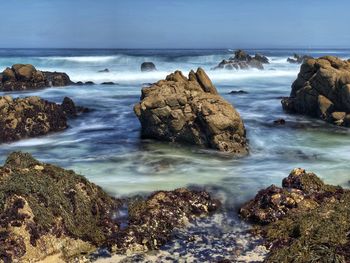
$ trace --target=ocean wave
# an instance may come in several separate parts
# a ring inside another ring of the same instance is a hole
[[[81,63],[100,63],[109,62],[114,60],[118,58],[120,56],[73,56],[71,57],[42,57],[39,59],[44,60],[65,61]]]

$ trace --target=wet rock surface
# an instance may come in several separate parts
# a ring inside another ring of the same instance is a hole
[[[25,138],[35,137],[47,134],[53,132],[62,131],[68,127],[67,121],[67,117],[75,117],[81,112],[87,112],[86,108],[75,106],[74,102],[68,97],[64,98],[62,105],[47,101],[35,96],[23,98],[13,98],[10,96],[2,96],[0,99],[0,143],[19,140]]]
[[[74,84],[66,73],[56,72],[50,72],[37,70],[33,65],[29,64],[14,64],[11,68],[7,68],[1,73],[0,82],[0,91],[17,91],[35,89],[39,89],[47,87],[58,86],[65,86]]]
[[[211,198],[209,194],[203,191],[192,191],[185,189],[179,189],[172,191],[159,191],[146,198],[116,199],[111,197],[100,188],[79,175],[70,170],[65,170],[56,166],[39,162],[30,155],[16,151],[8,157],[4,166],[0,168],[0,262],[30,262],[42,260],[51,255],[59,255],[56,257],[67,262],[75,262],[80,258],[88,259],[87,255],[95,251],[99,248],[103,248],[112,253],[133,253],[156,249],[163,245],[171,239],[174,230],[185,226],[196,217],[208,215],[216,210],[220,204],[217,200]],[[126,207],[128,214],[123,216]]]
[[[263,64],[267,64],[269,63],[269,59],[267,57],[257,53],[255,56],[251,56],[244,51],[242,50],[239,50],[235,51],[234,57],[229,58],[228,60],[224,60],[219,63],[214,69],[221,69],[234,70],[254,68],[258,69],[263,70],[264,68]]]
[[[150,72],[155,71],[157,70],[155,64],[152,62],[143,62],[141,65],[141,71],[144,72]]]
[[[301,64],[305,62],[309,59],[313,59],[313,57],[306,55],[304,55],[294,54],[292,58],[287,58],[287,62],[288,62],[292,64]]]
[[[330,56],[326,56],[318,59],[308,59],[301,67],[298,77],[293,83],[290,97],[282,99],[282,105],[285,111],[292,113],[296,113],[308,115],[314,117],[320,118],[328,122],[341,126],[350,126],[350,62],[342,60],[338,58]]]
[[[314,173],[308,173],[302,169],[294,169],[288,177],[283,180],[282,184],[282,188],[273,185],[259,192],[254,199],[250,201],[239,210],[242,217],[249,220],[257,225],[256,232],[265,238],[267,245],[271,247],[270,252],[264,262],[349,262],[350,258],[349,248],[350,210],[349,204],[350,198],[350,191],[337,186],[328,185],[323,183]]]
[[[141,123],[142,128],[141,133],[142,137],[174,142],[193,144],[239,155],[244,155],[248,153],[245,128],[242,120],[239,114],[234,107],[222,98],[219,94],[209,78],[200,67],[197,72],[191,71],[187,79],[180,71],[172,73],[163,80],[157,82],[149,87],[142,89],[141,102],[135,105],[134,110]]]

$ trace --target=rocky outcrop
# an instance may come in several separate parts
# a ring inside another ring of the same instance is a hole
[[[287,112],[303,114],[319,118],[338,125],[345,126],[350,126],[350,62],[341,60],[337,57],[327,56],[316,59],[308,59],[301,67],[298,77],[293,83],[290,97],[282,99],[282,103],[283,107]]]
[[[287,62],[291,63],[292,64],[301,64],[305,62],[309,59],[313,59],[313,57],[306,55],[301,55],[295,54],[294,53],[293,58],[287,58]]]
[[[196,73],[191,71],[187,79],[179,70],[171,74],[164,80],[159,81],[149,87],[142,89],[141,102],[135,105],[134,110],[141,123],[142,128],[141,133],[143,137],[167,141],[193,144],[222,151],[234,153],[238,155],[243,155],[248,153],[245,128],[243,122],[238,113],[233,106],[223,99],[219,94],[209,78],[203,70],[199,68]]]
[[[119,253],[137,252],[157,249],[171,238],[171,234],[175,227],[183,227],[191,220],[198,216],[207,215],[218,208],[219,202],[211,198],[206,192],[181,189],[173,191],[159,191],[146,198],[132,198],[128,200],[116,199],[107,195],[102,189],[71,170],[65,170],[56,166],[39,162],[30,155],[16,151],[8,157],[4,166],[0,168],[0,262],[22,262],[26,263],[44,260],[47,256],[57,255],[56,259],[66,262],[87,262],[78,260],[100,248]],[[126,218],[123,217],[125,208],[128,212]]]
[[[267,57],[257,53],[254,57],[251,56],[244,51],[242,50],[237,50],[235,53],[234,57],[229,58],[231,59],[221,61],[218,66],[217,66],[213,69],[226,69],[231,70],[236,69],[236,70],[240,69],[244,69],[255,68],[262,70],[264,68],[263,64],[267,64],[269,63],[269,59]]]
[[[27,64],[14,64],[11,68],[7,68],[1,73],[0,82],[0,91],[16,91],[32,89],[37,89],[54,86],[65,86],[74,84],[66,73],[54,72],[40,71],[36,69],[33,65]]]
[[[328,185],[323,183],[314,173],[309,173],[302,169],[294,169],[288,177],[282,180],[282,188],[273,185],[259,192],[254,199],[250,201],[240,209],[241,216],[256,224],[256,233],[262,235],[266,240],[266,245],[270,248],[270,252],[264,262],[292,262],[300,263],[317,261],[322,262],[349,262],[350,258],[349,248],[350,242],[348,234],[350,227],[350,209],[349,205],[350,197],[350,191],[337,186]]]
[[[35,262],[43,259],[49,255],[59,253],[64,259],[92,252],[98,247],[107,243],[109,238],[120,228],[113,220],[113,215],[120,205],[119,201],[110,197],[97,186],[89,182],[83,177],[71,171],[67,171],[53,165],[41,163],[28,154],[18,152],[10,155],[4,166],[0,168],[0,237],[1,241],[0,252],[0,258],[5,262]]]
[[[9,96],[0,97],[0,143],[15,141],[24,138],[34,137],[47,134],[51,132],[55,132],[63,130],[68,127],[67,121],[67,117],[71,117],[75,116],[80,112],[86,112],[87,109],[80,107],[76,107],[73,101],[69,98],[64,98],[62,105],[47,101],[37,97],[18,98],[14,99]]]
[[[141,71],[144,72],[148,72],[155,71],[157,70],[155,64],[152,62],[143,62],[141,65]]]

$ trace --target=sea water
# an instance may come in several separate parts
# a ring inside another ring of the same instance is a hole
[[[109,50],[65,49],[61,50],[49,49],[0,49],[0,70],[17,63],[31,63],[41,70],[66,72],[73,81],[93,81],[96,85],[71,86],[50,88],[34,91],[2,93],[16,97],[37,96],[59,103],[67,96],[73,99],[78,105],[90,108],[91,112],[69,121],[69,128],[64,131],[37,138],[23,140],[0,146],[0,162],[2,163],[10,152],[19,150],[32,153],[38,160],[55,164],[82,174],[114,196],[120,196],[151,192],[157,190],[170,190],[180,187],[193,186],[208,190],[222,200],[230,218],[230,224],[218,223],[213,218],[212,225],[234,234],[237,229],[244,229],[245,225],[240,222],[236,212],[239,206],[254,196],[258,190],[273,184],[280,185],[282,178],[286,177],[293,168],[300,167],[316,173],[327,183],[337,184],[347,187],[350,177],[350,136],[348,129],[334,126],[319,120],[303,116],[284,113],[280,102],[281,98],[290,94],[292,83],[296,78],[301,66],[287,63],[287,57],[296,53],[307,54],[312,56],[335,55],[345,59],[350,57],[350,50],[247,50],[252,54],[258,52],[268,56],[271,63],[265,66],[265,70],[248,69],[239,71],[211,70],[223,59],[227,59],[233,54],[233,50]],[[246,126],[250,152],[249,156],[237,159],[214,151],[171,143],[140,139],[140,124],[133,111],[133,106],[140,100],[140,88],[163,78],[174,70],[181,70],[186,76],[190,69],[204,68],[222,96],[238,110]],[[140,71],[140,64],[148,60],[155,63],[158,71],[145,73]],[[280,118],[286,119],[286,125],[274,126],[273,121]],[[233,90],[244,90],[247,94],[228,94]],[[220,250],[217,254],[231,257],[230,252]],[[208,236],[217,234],[218,229],[210,233],[210,227],[206,227]],[[205,256],[208,260],[216,254],[209,248],[209,254]],[[100,85],[111,81],[117,85]],[[106,73],[97,72],[106,68],[110,70]]]

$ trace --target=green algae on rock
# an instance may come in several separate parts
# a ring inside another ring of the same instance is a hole
[[[185,189],[179,189],[172,191],[159,191],[146,198],[134,198],[123,200],[111,197],[99,187],[71,171],[52,165],[39,162],[28,153],[14,152],[7,159],[4,166],[0,168],[0,262],[32,262],[43,260],[50,255],[54,255],[66,262],[86,256],[100,248],[104,248],[119,253],[128,253],[143,252],[148,250],[157,249],[171,239],[171,234],[176,227],[184,227],[187,222],[198,216],[207,215],[218,208],[219,202],[203,191],[192,191]],[[128,210],[128,217],[123,221],[120,216],[121,212],[126,206]]]
[[[272,185],[266,189],[259,192],[255,198],[243,206],[240,210],[241,216],[257,224],[256,229],[266,240],[269,246],[271,246],[270,253],[264,262],[294,262],[298,263],[315,262],[349,262],[350,258],[350,240],[349,236],[350,226],[350,191],[340,187],[324,184],[314,173],[307,173],[302,169],[294,169],[288,177],[283,180],[283,189]]]
[[[98,246],[105,245],[109,237],[118,230],[118,224],[113,220],[113,216],[120,205],[119,201],[109,196],[99,187],[91,183],[82,176],[76,174],[72,171],[68,171],[53,165],[42,163],[36,160],[30,155],[19,152],[15,152],[9,156],[4,166],[0,168],[0,237],[2,244],[0,251],[0,258],[7,263],[19,258],[21,262],[40,260],[51,254],[62,253],[64,257],[94,251]]]
[[[0,143],[14,141],[25,138],[41,136],[51,132],[55,132],[63,130],[68,127],[67,121],[67,117],[72,117],[76,116],[78,111],[84,111],[87,110],[81,107],[76,107],[74,103],[71,99],[66,97],[61,105],[51,102],[45,100],[35,96],[23,98],[13,98],[10,96],[0,96]]]

